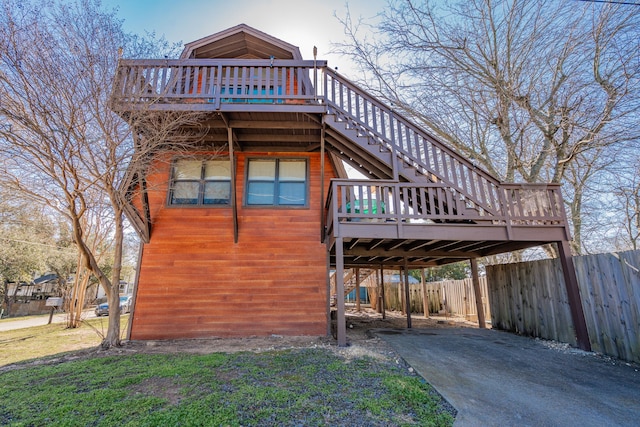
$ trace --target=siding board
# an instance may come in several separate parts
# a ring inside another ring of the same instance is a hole
[[[166,161],[158,165],[149,181],[153,183],[149,195],[153,226],[150,241],[143,250],[130,339],[170,339],[179,338],[282,335],[325,335],[327,330],[326,247],[320,241],[320,153],[269,153],[276,157],[309,158],[310,180],[308,208],[286,208],[268,209],[242,206],[246,157],[267,157],[266,153],[240,153],[237,157],[237,177],[239,241],[234,244],[232,209],[216,207],[165,207],[170,162]],[[325,168],[327,181],[334,176],[329,166]]]

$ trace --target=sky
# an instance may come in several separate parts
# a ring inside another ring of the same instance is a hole
[[[123,19],[126,30],[141,34],[145,31],[154,31],[159,36],[164,35],[167,41],[188,43],[237,25],[243,23],[299,47],[304,59],[313,59],[313,46],[318,46],[318,60],[327,60],[329,66],[348,76],[353,72],[347,58],[330,53],[331,43],[344,40],[343,28],[334,15],[345,17],[346,10],[346,0],[103,0],[103,4],[107,9],[118,8],[118,16]],[[368,19],[373,17],[384,8],[387,0],[349,0],[348,4],[352,17]]]

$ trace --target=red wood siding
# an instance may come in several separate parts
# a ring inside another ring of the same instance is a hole
[[[130,339],[160,339],[265,335],[326,335],[326,247],[320,241],[320,153],[269,153],[267,156],[309,158],[310,178],[309,208],[286,209],[247,208],[242,206],[246,156],[266,157],[268,153],[240,153],[237,160],[237,187],[239,242],[234,244],[232,207],[192,207],[186,208],[166,207],[169,165],[165,161],[149,179],[150,186],[149,197],[153,225],[150,242],[144,246]],[[325,193],[333,173],[327,160]]]

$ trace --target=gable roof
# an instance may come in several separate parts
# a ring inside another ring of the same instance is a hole
[[[37,285],[40,284],[56,281],[58,280],[58,276],[55,274],[48,274],[37,278],[33,280],[33,284]]]
[[[277,59],[292,59],[301,60],[302,58],[299,48],[249,26],[245,24],[240,24],[236,26],[186,44],[179,59],[187,59],[191,58],[198,59],[227,58],[256,59],[269,59],[272,55]]]

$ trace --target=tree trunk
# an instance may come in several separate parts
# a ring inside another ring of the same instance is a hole
[[[107,334],[100,346],[105,349],[114,346],[120,346],[120,320],[119,289],[120,277],[122,266],[122,256],[124,235],[123,228],[123,215],[122,210],[114,206],[114,220],[115,224],[114,243],[115,247],[114,254],[114,259],[110,289],[108,289],[109,307],[109,324]],[[117,197],[112,197],[111,200],[117,200]]]
[[[86,292],[89,280],[91,276],[88,272],[85,272],[79,285],[76,295],[76,300],[74,304],[75,310],[75,318],[76,326],[74,327],[79,327],[82,319],[82,315],[83,311]]]
[[[9,314],[9,310],[10,308],[9,303],[8,286],[8,282],[7,278],[2,280],[3,294],[3,300],[7,308],[7,314]]]
[[[81,214],[78,214],[77,207],[73,206],[69,211],[73,214],[72,220],[73,234],[74,240],[82,257],[84,268],[91,272],[97,278],[107,295],[109,307],[109,320],[107,333],[100,346],[104,349],[120,345],[120,321],[119,298],[119,279],[113,284],[101,269],[94,255],[83,238],[83,230],[81,222]],[[117,210],[114,214],[115,229],[114,242],[116,247],[114,257],[113,277],[119,277],[121,268],[122,244],[123,240],[122,219],[122,210]],[[71,205],[76,205],[76,200],[72,198],[68,198]],[[79,203],[83,203],[82,199]]]
[[[76,274],[74,278],[74,282],[72,288],[67,311],[68,313],[67,324],[67,328],[74,328],[78,327],[78,323],[75,317],[75,303],[77,299],[77,292],[83,271],[81,264],[80,259],[78,259]]]
[[[79,290],[84,277],[87,276],[87,272],[83,265],[82,258],[79,253],[76,265],[76,273],[73,284],[69,301],[67,328],[75,328],[79,327],[80,318],[77,314],[77,305]]]
[[[119,296],[118,287],[112,285],[108,293],[108,298],[109,310],[107,335],[104,338],[101,344],[101,348],[106,349],[116,346],[116,347],[121,345],[120,340],[120,317]]]

